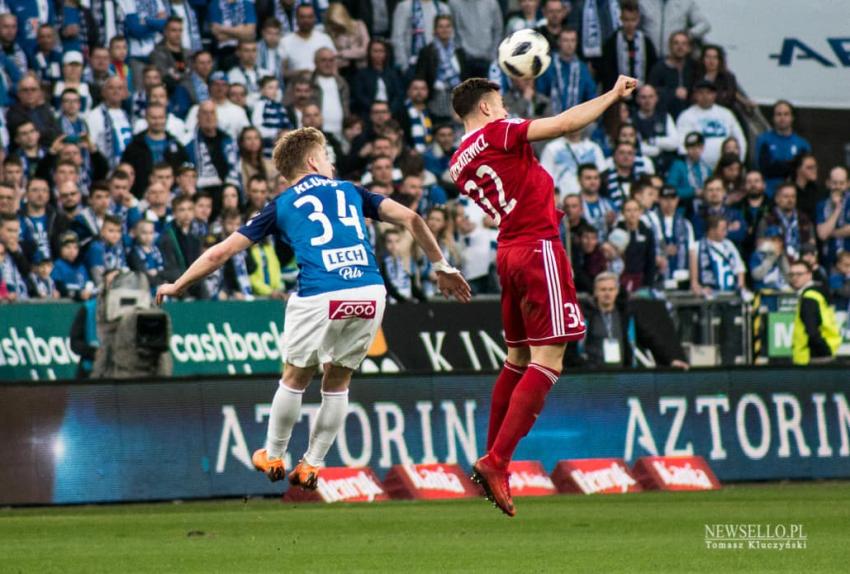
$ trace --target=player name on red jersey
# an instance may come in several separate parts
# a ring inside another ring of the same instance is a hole
[[[480,133],[473,142],[462,152],[458,156],[455,163],[450,168],[450,176],[455,182],[461,171],[480,153],[490,146],[485,139],[483,133]]]

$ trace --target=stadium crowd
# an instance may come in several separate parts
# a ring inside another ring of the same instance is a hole
[[[594,97],[622,73],[637,77],[642,85],[633,100],[616,106],[592,129],[554,140],[535,150],[556,184],[556,200],[565,213],[561,236],[572,258],[578,291],[593,293],[596,277],[624,292],[687,290],[699,295],[762,289],[789,290],[792,263],[802,259],[845,308],[850,297],[850,199],[846,166],[823,170],[807,141],[795,133],[793,104],[780,100],[772,107],[772,129],[755,135],[746,121],[755,108],[726,66],[724,49],[702,41],[710,27],[693,0],[672,3],[661,0],[398,0],[63,0],[0,0],[0,142],[0,302],[93,297],[102,285],[105,270],[127,268],[146,273],[152,286],[175,279],[206,249],[231,232],[288,186],[269,159],[278,134],[302,125],[322,129],[339,175],[414,208],[425,218],[451,263],[461,267],[476,294],[499,292],[494,270],[496,226],[480,209],[460,195],[447,170],[462,130],[451,108],[451,89],[470,76],[486,76],[501,85],[507,109],[518,118],[553,114]],[[295,285],[298,269],[286,244],[258,243],[188,294],[192,298],[284,297]],[[393,302],[424,300],[435,295],[433,272],[406,232],[372,222],[369,230]],[[552,65],[537,81],[514,80],[503,75],[495,61],[498,44],[508,33],[534,27],[551,42]]]

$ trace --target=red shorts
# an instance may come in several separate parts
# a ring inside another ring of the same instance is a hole
[[[502,289],[501,305],[506,344],[510,347],[539,346],[569,342],[582,339],[586,330],[585,321],[578,303],[570,263],[560,241],[541,240],[536,243],[498,248],[497,267]]]

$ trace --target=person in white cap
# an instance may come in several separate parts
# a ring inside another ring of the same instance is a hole
[[[52,102],[54,108],[58,110],[61,106],[61,98],[64,91],[69,88],[77,91],[80,96],[80,113],[87,113],[92,107],[92,98],[89,85],[82,81],[83,68],[84,62],[82,53],[78,51],[68,51],[63,55],[62,62],[62,80],[55,83],[53,91]]]

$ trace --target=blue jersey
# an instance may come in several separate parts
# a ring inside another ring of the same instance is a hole
[[[311,296],[327,292],[372,285],[382,285],[383,281],[368,236],[364,218],[379,219],[378,208],[385,197],[368,191],[349,182],[325,178],[317,174],[310,174],[284,192],[238,230],[254,243],[273,233],[293,248],[299,269],[298,295]]]

